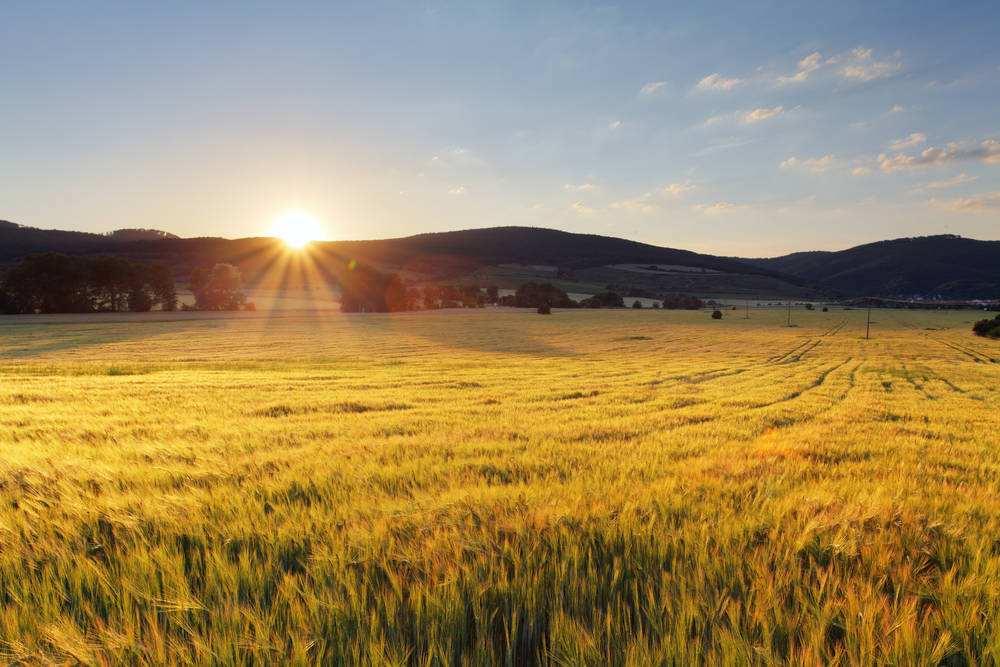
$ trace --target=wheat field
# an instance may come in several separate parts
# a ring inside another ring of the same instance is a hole
[[[1000,343],[971,336],[973,313],[877,311],[870,340],[864,340],[864,311],[795,312],[789,328],[784,310],[727,311],[720,322],[703,312],[560,311],[546,318],[523,310],[487,310],[352,316],[329,313],[0,318],[0,659],[30,663],[397,664],[969,664],[1000,661]]]

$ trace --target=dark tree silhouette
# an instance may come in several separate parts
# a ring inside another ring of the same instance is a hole
[[[714,319],[722,319],[723,315],[723,313],[719,310],[714,310],[710,316]]]
[[[578,304],[585,308],[623,308],[625,304],[623,298],[618,294],[614,292],[603,292],[594,295],[583,300]]]
[[[170,305],[158,295],[173,293],[173,277],[147,265],[133,262],[120,257],[75,257],[54,253],[28,256],[7,272],[0,284],[0,308],[3,312],[15,314],[48,313],[148,311],[158,303],[163,307]]]
[[[218,263],[209,271],[200,268],[191,273],[190,286],[195,298],[195,309],[200,310],[210,310],[214,311],[239,310],[245,301],[242,276],[238,268],[230,264],[224,263]]]

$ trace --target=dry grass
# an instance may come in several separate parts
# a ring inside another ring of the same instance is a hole
[[[874,340],[863,341],[863,312],[796,313],[797,328],[782,327],[785,312],[728,313],[717,323],[705,313],[560,312],[546,318],[513,310],[349,317],[336,314],[0,319],[0,649],[5,660],[104,662],[466,664],[543,662],[559,664],[824,663],[958,664],[1000,662],[1000,343],[972,337],[970,313],[878,312]]]

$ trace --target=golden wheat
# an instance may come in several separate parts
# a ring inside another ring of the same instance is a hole
[[[796,327],[784,327],[785,311],[728,312],[720,322],[701,312],[558,312],[548,318],[521,311],[487,310],[359,316],[322,313],[0,318],[0,650],[7,661],[418,664],[662,664],[999,662],[1000,654],[1000,344],[970,336],[973,313],[876,312],[873,338],[865,341],[863,311],[795,312]]]

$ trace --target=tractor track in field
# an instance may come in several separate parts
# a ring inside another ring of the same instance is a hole
[[[931,335],[927,331],[922,331],[916,326],[897,317],[896,316],[895,320],[907,328],[918,331],[927,338],[943,345],[966,356],[977,363],[988,363],[995,364],[1000,363],[1000,360],[974,349],[946,341]]]

